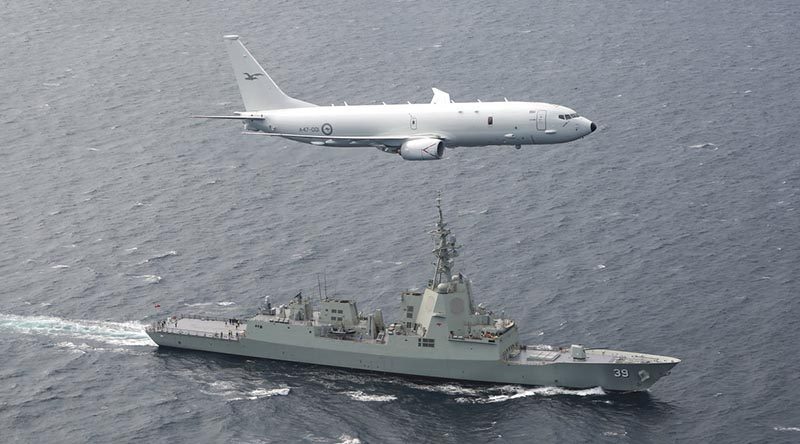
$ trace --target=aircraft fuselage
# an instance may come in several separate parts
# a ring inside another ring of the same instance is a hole
[[[320,106],[290,97],[282,91],[242,43],[237,35],[225,35],[224,38],[246,111],[228,115],[194,116],[201,118],[239,120],[244,123],[246,134],[279,137],[320,146],[345,147],[374,147],[389,153],[397,153],[405,160],[435,160],[443,158],[445,148],[496,145],[513,145],[518,148],[524,145],[564,143],[581,138],[597,129],[595,124],[566,107],[542,102],[454,102],[446,92],[432,87],[434,95],[430,104],[413,104],[341,106]]]
[[[416,137],[428,137],[442,139],[447,147],[458,147],[496,145],[521,145],[562,143],[578,139],[592,132],[592,122],[582,117],[562,118],[576,114],[573,110],[559,105],[537,102],[466,102],[443,104],[413,104],[311,107],[239,113],[243,116],[250,115],[265,119],[248,121],[247,130],[268,133],[277,133],[293,140],[327,146],[375,146],[375,140],[362,139],[370,137],[381,138],[389,146],[393,145],[389,139],[396,136],[399,143],[406,139]]]

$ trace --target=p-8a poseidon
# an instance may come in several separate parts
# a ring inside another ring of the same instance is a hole
[[[335,147],[373,147],[388,153],[398,154],[405,160],[436,160],[442,158],[445,148],[497,145],[512,145],[519,149],[522,145],[563,143],[579,139],[596,130],[597,126],[571,109],[559,105],[537,102],[453,102],[447,92],[432,88],[434,95],[430,104],[410,104],[342,106],[319,106],[290,97],[283,92],[249,52],[235,34],[224,37],[246,111],[229,116],[194,116],[200,118],[241,120],[245,127],[245,134],[275,136],[320,146]]]

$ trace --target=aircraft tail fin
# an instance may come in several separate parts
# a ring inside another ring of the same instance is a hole
[[[224,38],[246,111],[257,111],[275,109],[295,108],[316,106],[316,105],[292,98],[285,94],[275,83],[241,42],[238,35],[225,35]]]

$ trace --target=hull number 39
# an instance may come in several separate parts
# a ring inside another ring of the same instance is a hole
[[[613,376],[618,378],[623,377],[621,378],[625,378],[629,377],[629,373],[627,369],[619,369],[615,368],[614,370],[613,368]]]

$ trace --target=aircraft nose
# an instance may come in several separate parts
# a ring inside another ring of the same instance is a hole
[[[597,129],[597,126],[593,121],[590,126],[590,131],[593,132]]]

